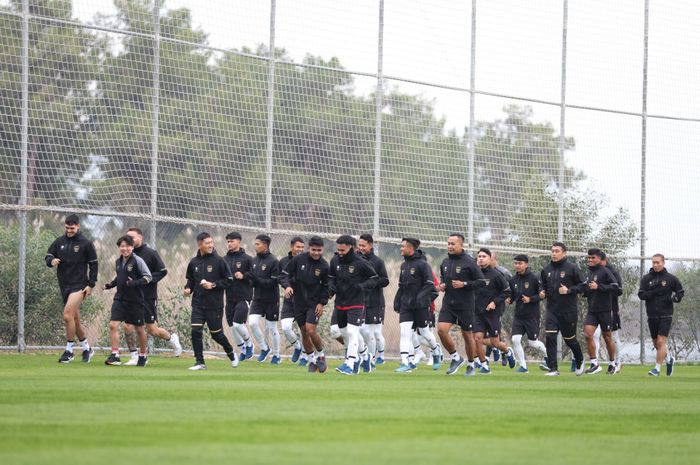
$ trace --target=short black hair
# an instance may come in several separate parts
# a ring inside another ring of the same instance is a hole
[[[372,244],[374,243],[374,240],[372,235],[368,233],[367,233],[360,235],[360,239]]]
[[[324,246],[324,242],[322,238],[318,236],[312,236],[309,240],[309,244],[308,242],[309,247],[314,246],[319,246],[323,247]]]
[[[269,247],[271,243],[271,237],[265,234],[258,234],[255,239],[265,243]]]
[[[522,262],[529,263],[529,258],[527,255],[523,254],[519,254],[515,256],[514,255],[513,261],[517,261]]]
[[[665,261],[665,257],[664,255],[660,253],[655,253],[657,254],[652,255],[652,259],[656,257],[662,258],[661,259],[664,263]]]
[[[554,243],[553,241],[552,247],[558,247],[562,249],[562,251],[566,252],[567,251],[567,247],[566,246],[563,242],[555,241]]]
[[[211,237],[211,235],[207,232],[200,232],[197,236],[196,238],[197,242],[200,242]]]
[[[131,227],[127,229],[127,232],[136,232],[138,235],[143,236],[143,233],[141,229],[136,227]]]
[[[601,251],[601,255],[600,256],[601,260],[607,260],[607,254],[603,251]]]
[[[116,241],[116,245],[119,246],[123,243],[121,242],[125,242],[128,244],[126,245],[133,246],[134,244],[133,239],[131,236],[127,235],[123,235]]]
[[[299,236],[294,236],[290,241],[290,246],[292,246],[298,242],[300,242],[305,245],[305,241]]]
[[[603,259],[603,253],[601,249],[597,248],[590,248],[589,250],[588,248],[587,255],[590,256],[596,256],[601,259]]]
[[[483,248],[483,247],[479,249],[477,253],[482,252],[489,256],[490,257],[492,256],[492,252],[487,248]]]
[[[458,237],[461,241],[463,244],[465,241],[465,236],[460,233],[452,233],[448,236],[451,237]]]
[[[241,232],[231,232],[226,235],[226,240],[242,240],[242,235],[239,233]]]
[[[74,214],[70,214],[65,217],[64,223],[67,225],[79,225],[80,221],[78,215]]]
[[[409,244],[416,250],[420,247],[420,240],[415,238],[409,237],[405,237],[401,239]]]
[[[356,246],[356,241],[352,236],[348,235],[342,235],[337,238],[336,243],[337,244],[341,244],[348,245],[353,247]]]

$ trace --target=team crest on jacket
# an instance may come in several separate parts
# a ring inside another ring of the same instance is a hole
[[[460,273],[461,271],[461,267],[457,266],[459,267],[456,267],[456,273]]]
[[[75,245],[73,248],[74,252],[77,253],[78,253],[78,252],[80,248],[80,246],[79,245]]]
[[[131,272],[133,270],[133,266],[134,265],[130,264],[128,265],[127,266],[127,271]]]
[[[349,266],[348,269],[349,273],[354,273],[355,267],[353,266]]]
[[[262,270],[265,271],[267,267],[266,264],[262,264],[261,267]]]
[[[301,268],[302,271],[305,270],[305,265],[302,265]]]
[[[529,283],[525,282],[527,283],[524,283],[524,288],[527,289],[529,288]],[[517,284],[515,286],[517,289]]]
[[[415,274],[415,268],[410,268],[410,273],[411,275]]]
[[[566,274],[567,273],[563,271],[561,272],[560,273],[560,278],[564,278]]]
[[[213,266],[211,265],[207,265],[207,272],[211,273],[213,270]]]
[[[593,281],[596,282],[597,282],[598,278],[598,277],[596,274],[593,278]]]
[[[237,269],[238,268],[240,269],[242,265],[243,264],[239,261],[235,263]]]
[[[667,284],[668,283],[664,280],[662,281],[661,282],[662,287],[665,287]]]
[[[487,287],[490,283],[490,279],[486,279],[484,280],[486,285]]]
[[[317,268],[315,269],[314,270],[314,274],[316,277],[320,276],[321,270]]]

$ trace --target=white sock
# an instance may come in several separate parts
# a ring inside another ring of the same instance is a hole
[[[236,331],[235,326],[232,325],[230,328],[234,341],[236,345],[236,346],[240,347],[243,345],[243,341],[239,333]]]
[[[440,349],[434,334],[429,327],[425,327],[423,328],[419,328],[418,332],[421,338],[427,343],[432,355],[435,356],[440,354]]]
[[[67,351],[71,353],[73,353],[73,349],[74,343],[72,340],[71,342],[67,342],[66,346],[65,351]]]
[[[269,347],[262,331],[259,323],[262,316],[257,314],[252,314],[249,318],[249,325],[253,335],[253,337],[258,344],[261,350],[264,351],[269,350]]]
[[[512,341],[512,345],[513,349],[521,367],[527,368],[525,357],[524,349],[521,342],[522,338],[521,334],[513,335],[511,339]]]
[[[245,324],[235,323],[233,325],[234,333],[238,334],[244,346],[247,347],[252,346],[252,342],[250,339],[250,335],[247,328]]]
[[[90,346],[88,342],[87,338],[86,338],[81,341],[80,342],[81,345],[83,350],[88,351],[90,350]]]
[[[546,348],[545,344],[541,341],[540,341],[536,339],[534,340],[529,340],[527,341],[529,346],[533,348],[539,352],[543,358],[546,357]]]
[[[278,330],[277,323],[276,321],[265,320],[265,324],[267,332],[271,334],[272,350],[274,356],[280,356],[280,334]]]
[[[376,354],[376,342],[373,329],[370,327],[374,325],[363,324],[360,328],[360,332],[367,346],[369,352],[372,357]]]
[[[621,356],[620,355],[621,346],[620,331],[616,330],[612,332],[612,337],[616,348],[615,350],[616,356],[616,360],[615,358],[616,364],[620,361]]]
[[[655,363],[655,369],[658,371],[662,370],[661,369],[661,365],[657,363],[656,365]]]
[[[459,353],[456,351],[452,354],[450,354],[451,359],[455,361],[459,361],[460,357]]]
[[[598,364],[598,359],[596,358],[592,358],[590,361],[592,365],[598,365],[599,363]]]
[[[383,355],[385,348],[385,340],[382,332],[383,324],[374,324],[373,327],[374,331],[374,335],[376,343],[376,352]]]
[[[354,364],[358,359],[358,349],[360,336],[359,335],[359,326],[348,324],[345,329],[347,336],[347,350],[346,363],[350,368],[354,368]]]
[[[413,321],[400,322],[400,347],[401,363],[408,366],[410,356],[413,348],[413,336],[414,332],[412,328],[413,324]]]
[[[295,349],[300,349],[301,347],[297,334],[294,332],[293,327],[294,318],[286,318],[281,320],[281,324],[282,330],[288,343],[294,346]]]
[[[344,333],[343,332],[339,327],[337,324],[335,325],[331,325],[330,328],[330,333],[332,338],[335,339],[342,336],[345,339]]]
[[[593,339],[595,347],[595,358],[597,359],[599,355],[600,343],[601,329],[600,325],[596,327],[596,328],[593,335]]]

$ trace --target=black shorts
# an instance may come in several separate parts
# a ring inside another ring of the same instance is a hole
[[[652,339],[657,339],[658,336],[668,337],[671,328],[672,322],[672,317],[668,316],[669,317],[656,317],[648,318],[648,323],[650,334]]]
[[[319,320],[315,312],[315,306],[310,306],[312,307],[304,308],[294,309],[294,319],[299,327],[302,328],[306,323],[310,324],[317,325]]]
[[[334,307],[331,314],[331,326],[336,325],[338,325],[338,312],[337,308]]]
[[[565,339],[571,339],[576,337],[577,317],[577,313],[573,312],[561,314],[555,313],[547,309],[546,315],[545,332],[560,332]]]
[[[520,318],[515,316],[512,324],[511,335],[521,335],[526,334],[529,340],[533,341],[538,339],[539,331],[540,321],[539,317],[531,318]]]
[[[116,300],[112,303],[110,321],[120,321],[125,322],[134,326],[144,326],[144,315],[145,309],[143,304],[138,302],[129,302],[118,300]]]
[[[365,324],[383,324],[385,313],[385,309],[381,307],[373,307],[367,308],[366,306],[365,311]]]
[[[340,328],[345,328],[348,324],[355,325],[359,327],[364,323],[364,308],[354,308],[346,310],[340,310],[336,308],[337,312],[337,323]]]
[[[226,319],[229,326],[233,326],[234,323],[240,324],[244,324],[247,320],[251,304],[250,301],[243,300],[233,301],[227,301],[226,308]]]
[[[596,327],[600,325],[601,331],[608,332],[612,330],[613,326],[613,316],[612,311],[608,312],[592,312],[588,311],[586,315],[584,321],[584,326],[592,326]]]
[[[424,328],[428,326],[429,318],[429,308],[425,308],[421,309],[401,309],[399,313],[399,323],[412,321],[414,329],[420,328]]]
[[[621,321],[619,313],[619,311],[613,311],[613,320],[612,331],[616,331],[621,329]]]
[[[153,324],[157,323],[158,318],[157,317],[157,299],[146,299],[144,303],[144,320],[146,324]]]
[[[250,315],[259,315],[264,316],[266,320],[271,321],[279,321],[279,301],[267,302],[262,302],[253,300],[253,301],[250,307]]]
[[[70,287],[66,289],[61,289],[61,294],[64,306],[66,304],[70,294],[82,291],[85,287],[85,286],[81,287]]]
[[[444,323],[457,324],[461,327],[462,331],[469,332],[473,330],[474,320],[474,309],[458,308],[454,308],[447,304],[443,304],[438,316],[438,323]]]
[[[191,324],[194,326],[201,326],[205,324],[208,326],[210,332],[215,332],[221,330],[223,326],[223,320],[224,308],[204,308],[193,305],[191,319]]]
[[[475,333],[484,333],[485,337],[489,338],[494,337],[499,337],[501,330],[501,322],[499,313],[495,311],[486,312],[475,314],[475,320],[472,331]]]
[[[295,314],[294,303],[293,299],[284,299],[282,306],[280,319],[295,318]]]

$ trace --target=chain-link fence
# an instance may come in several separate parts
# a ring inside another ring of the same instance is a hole
[[[408,234],[424,239],[434,269],[445,253],[443,244],[449,232],[463,231],[471,251],[483,244],[499,252],[503,266],[516,251],[544,258],[553,239],[564,240],[576,257],[591,245],[607,250],[624,274],[623,321],[624,359],[641,360],[651,349],[635,287],[653,252],[669,255],[668,268],[681,275],[689,296],[679,307],[671,341],[679,355],[698,359],[700,311],[697,307],[700,245],[684,238],[700,225],[686,204],[700,195],[693,173],[700,172],[693,148],[700,144],[700,115],[694,102],[698,64],[688,58],[700,52],[700,14],[692,1],[676,2],[673,9],[635,0],[615,2],[478,2],[371,0],[170,1],[148,0],[6,0],[0,2],[0,214],[4,218],[0,344],[13,348],[62,344],[61,304],[53,273],[42,262],[47,245],[61,232],[63,214],[74,211],[83,217],[83,230],[96,241],[100,262],[100,283],[108,280],[117,251],[113,241],[130,226],[140,226],[162,254],[170,271],[160,288],[161,324],[187,334],[189,311],[181,292],[185,266],[195,249],[194,235],[206,228],[222,251],[226,232],[239,229],[249,250],[258,231],[273,235],[273,252],[282,257],[292,235],[320,234],[331,242],[340,233],[373,233],[393,279],[385,294],[390,303],[396,290],[399,238]],[[110,294],[99,292],[83,307],[92,339],[105,343]],[[398,351],[398,324],[389,310],[385,331],[390,352]]]

